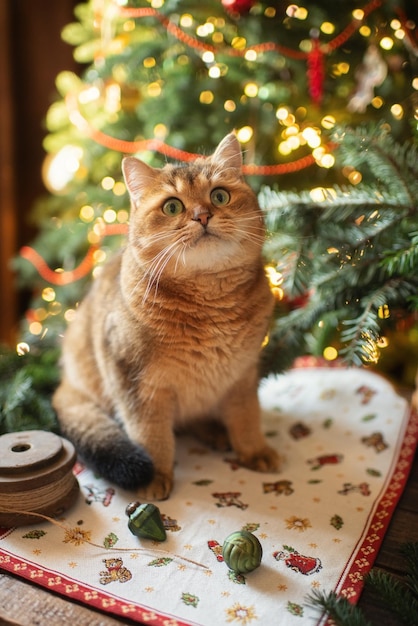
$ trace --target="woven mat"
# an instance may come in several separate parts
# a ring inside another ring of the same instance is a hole
[[[168,533],[164,544],[136,538],[127,528],[126,505],[135,498],[134,494],[115,488],[78,464],[75,469],[80,486],[80,497],[62,519],[0,532],[0,567],[60,594],[144,624],[164,626],[186,625],[213,626],[298,626],[320,624],[320,615],[305,602],[312,590],[335,591],[356,602],[361,592],[363,575],[370,570],[407,479],[418,437],[418,418],[383,378],[364,369],[297,369],[263,382],[260,392],[264,413],[264,427],[270,443],[286,455],[286,464],[281,474],[258,474],[237,466],[233,454],[214,453],[188,437],[178,439],[175,488],[170,499],[158,504]],[[232,531],[248,529],[258,537],[264,550],[261,566],[245,576],[233,574],[222,560],[221,545]]]

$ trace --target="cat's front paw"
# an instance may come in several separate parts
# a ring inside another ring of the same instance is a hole
[[[274,449],[267,445],[265,445],[262,449],[250,455],[239,455],[239,463],[243,466],[254,471],[269,473],[270,472],[276,472],[280,471],[282,464],[282,457]]]
[[[147,485],[138,489],[136,493],[141,501],[163,500],[168,498],[171,492],[173,484],[173,476],[159,473],[155,473],[153,480]]]

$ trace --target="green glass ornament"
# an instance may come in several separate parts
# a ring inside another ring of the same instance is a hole
[[[159,508],[153,504],[142,504],[138,502],[132,502],[127,506],[125,511],[129,518],[128,525],[129,530],[136,536],[139,537],[151,539],[158,541],[166,541],[166,531],[161,516]]]
[[[257,537],[248,531],[242,530],[231,533],[224,541],[222,549],[222,555],[226,564],[230,569],[239,574],[244,574],[253,571],[260,565],[262,557],[262,547]]]

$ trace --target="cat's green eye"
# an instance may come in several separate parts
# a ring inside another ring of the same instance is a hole
[[[179,199],[175,198],[171,198],[165,202],[162,208],[163,213],[167,216],[176,216],[180,214],[184,211],[184,205]]]
[[[223,206],[227,204],[230,200],[230,196],[229,192],[222,188],[216,188],[211,191],[210,197],[211,201],[214,206]]]

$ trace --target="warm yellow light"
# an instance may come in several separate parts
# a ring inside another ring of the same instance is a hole
[[[237,37],[239,36],[232,38],[231,44],[233,48],[241,50],[245,49],[247,43],[245,38],[243,37]]]
[[[88,242],[93,245],[99,243],[99,242],[101,239],[101,234],[93,230],[88,233],[87,238]]]
[[[16,351],[19,356],[22,356],[30,352],[30,347],[28,343],[24,342],[19,342],[16,346]]]
[[[156,59],[153,57],[148,57],[143,60],[143,66],[148,69],[155,67],[156,63]]]
[[[332,34],[335,30],[335,25],[330,22],[323,22],[320,27],[320,30],[325,34]]]
[[[106,259],[107,255],[105,251],[100,249],[101,250],[96,250],[93,255],[94,264],[95,263],[103,263]]]
[[[276,13],[276,9],[273,7],[267,7],[264,13],[266,17],[271,18],[275,17]]]
[[[395,104],[393,105],[392,105],[390,110],[394,118],[399,120],[403,118],[404,112],[403,107],[399,104]]]
[[[333,155],[329,153],[326,153],[319,161],[319,165],[324,168],[328,169],[334,166],[335,162],[335,159]]]
[[[279,107],[276,112],[276,117],[277,119],[282,121],[286,119],[288,117],[289,113],[288,109],[284,107]]]
[[[359,30],[359,33],[364,37],[369,37],[371,34],[371,28],[366,25],[362,25]]]
[[[306,19],[308,15],[308,11],[306,8],[302,7],[297,7],[297,8],[293,16],[298,19],[300,20],[304,20]]]
[[[245,59],[248,61],[256,61],[257,57],[258,56],[256,51],[254,50],[248,50],[245,54]]]
[[[350,68],[350,64],[346,62],[340,62],[342,63],[338,63],[338,69],[341,74],[346,74],[349,72]]]
[[[361,9],[356,9],[352,11],[352,15],[354,19],[361,21],[364,17],[364,11]]]
[[[400,21],[396,19],[392,19],[390,23],[391,28],[396,31],[397,30],[400,28],[401,28],[401,23]]]
[[[205,51],[202,56],[202,60],[206,63],[212,63],[214,62],[215,56],[213,52],[211,51]]]
[[[81,91],[78,96],[78,101],[79,99],[80,104],[88,104],[88,103],[98,99],[100,96],[100,91],[97,86],[93,86],[88,88]]]
[[[326,188],[318,187],[310,190],[309,194],[311,198],[314,202],[321,202],[325,201],[328,197]]]
[[[290,154],[292,150],[287,141],[282,141],[278,146],[278,151],[281,155],[286,156]]]
[[[383,105],[384,103],[382,98],[378,96],[375,96],[371,101],[372,106],[377,109],[380,109]]]
[[[378,309],[378,317],[381,319],[388,319],[390,316],[390,310],[388,305],[387,304],[380,306]]]
[[[319,146],[319,147],[312,150],[312,155],[315,159],[316,161],[320,161],[323,157],[325,153],[325,149],[323,146]]]
[[[200,102],[203,104],[211,104],[214,99],[214,95],[212,91],[206,90],[207,91],[202,91],[199,97]]]
[[[248,143],[251,139],[253,136],[253,128],[250,126],[244,126],[237,131],[236,136],[240,143]]]
[[[288,127],[283,131],[283,135],[286,137],[289,137],[293,135],[297,135],[299,133],[299,129],[300,130],[298,125],[293,125]]]
[[[74,309],[67,309],[64,314],[64,318],[67,322],[71,322],[74,319],[76,312]]]
[[[336,119],[332,115],[328,115],[321,119],[321,124],[324,128],[328,130],[333,128],[334,127],[336,123]]]
[[[123,25],[123,29],[125,32],[129,32],[135,30],[135,21],[133,20],[126,20],[126,21]]]
[[[300,146],[300,139],[297,135],[293,135],[288,138],[287,142],[292,151],[298,149]]]
[[[213,33],[214,29],[214,25],[210,23],[206,23],[204,24],[199,26],[196,30],[197,35],[201,37],[205,37]]]
[[[226,100],[224,104],[224,109],[229,112],[232,112],[236,110],[236,105],[234,101],[232,100]]]
[[[389,50],[393,47],[394,43],[393,39],[390,37],[386,37],[388,36],[381,38],[380,44],[379,44],[381,48],[385,50]]]
[[[338,351],[332,346],[327,346],[323,351],[323,356],[326,360],[331,361],[337,359],[338,355]]]
[[[114,195],[118,196],[122,196],[125,194],[126,190],[125,184],[123,182],[119,181],[120,182],[116,182],[113,188],[113,191]]]
[[[29,326],[29,332],[32,334],[37,336],[41,334],[43,329],[42,324],[38,322],[31,322]]]
[[[355,185],[359,184],[362,180],[362,175],[359,171],[355,170],[354,170],[348,175],[348,179],[351,184]]]
[[[160,96],[162,89],[160,83],[156,82],[153,82],[148,85],[147,90],[150,97],[156,97]]]
[[[247,83],[244,88],[244,91],[245,95],[252,98],[257,96],[258,92],[258,85],[254,83]]]
[[[122,209],[117,212],[117,219],[119,223],[124,223],[128,222],[129,218],[129,214],[127,210],[123,209]]]
[[[406,34],[404,30],[403,29],[399,29],[394,32],[395,37],[399,40],[403,40],[404,39]]]
[[[113,223],[116,221],[116,217],[117,215],[115,210],[111,208],[109,208],[105,210],[103,214],[103,218],[106,223]]]
[[[412,81],[412,85],[413,89],[418,90],[418,77],[415,77]]]
[[[81,147],[69,145],[65,145],[59,152],[52,156],[48,155],[45,160],[43,171],[43,177],[47,187],[54,192],[59,192],[64,190],[66,186],[73,178],[80,168],[83,151]]]
[[[166,125],[162,123],[160,123],[155,125],[153,130],[155,138],[164,139],[168,133],[168,129]]]
[[[180,18],[180,25],[185,28],[190,28],[193,24],[193,16],[189,14],[183,14]]]
[[[47,302],[51,302],[55,300],[56,295],[55,290],[51,287],[47,287],[43,289],[42,294],[42,299],[46,301]]]
[[[275,266],[267,265],[264,269],[270,284],[270,285],[275,287],[280,286],[283,282],[284,279],[282,274],[276,270]]]
[[[313,128],[310,127],[306,127],[302,132],[302,134],[310,148],[316,148],[320,146],[321,142],[320,136],[317,133]]]
[[[220,77],[221,75],[221,71],[219,66],[215,65],[211,67],[210,67],[208,71],[208,73],[210,77],[215,79]]]
[[[89,205],[84,205],[80,210],[79,215],[80,219],[86,223],[93,221],[95,212],[94,211],[93,207]]]
[[[382,336],[378,338],[377,344],[380,349],[386,348],[389,344],[389,340],[387,337],[383,336]]]
[[[115,183],[114,177],[106,176],[102,179],[101,184],[102,188],[106,190],[111,190],[113,187]]]

